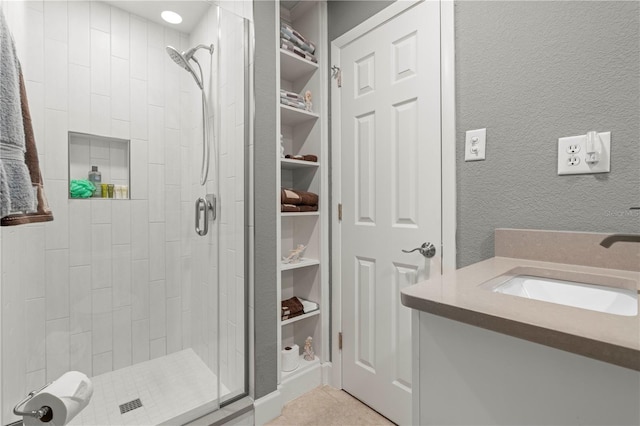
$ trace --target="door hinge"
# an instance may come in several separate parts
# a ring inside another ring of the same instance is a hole
[[[337,87],[340,88],[342,87],[342,81],[341,68],[335,65],[331,67],[332,74],[332,78],[335,78],[337,82]]]
[[[340,203],[338,203],[338,220],[341,221],[342,219],[342,204]]]
[[[339,332],[338,335],[338,346],[339,350],[342,350],[343,346],[343,337],[342,332]]]

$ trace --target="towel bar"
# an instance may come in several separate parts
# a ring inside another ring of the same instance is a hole
[[[30,400],[38,393],[44,389],[52,383],[52,381],[39,389],[32,391],[21,401],[13,408],[13,413],[18,416],[25,416],[34,417],[39,419],[43,422],[48,422],[53,419],[53,414],[51,408],[47,406],[44,406],[37,410],[25,412],[26,411],[20,411],[19,408]]]

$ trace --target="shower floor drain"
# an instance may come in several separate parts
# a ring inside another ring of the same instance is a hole
[[[142,407],[142,404],[140,398],[133,400],[126,403],[122,404],[119,406],[121,414],[123,414],[138,408]]]

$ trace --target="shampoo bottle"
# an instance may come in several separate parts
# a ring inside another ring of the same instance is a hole
[[[93,183],[96,188],[96,190],[93,195],[93,197],[100,197],[101,195],[100,187],[101,185],[101,172],[98,171],[98,167],[96,166],[92,166],[92,170],[88,173],[88,180]]]

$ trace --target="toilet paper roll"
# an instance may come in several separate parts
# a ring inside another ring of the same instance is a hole
[[[294,345],[286,347],[282,350],[282,370],[285,372],[289,372],[294,370],[298,367],[299,361],[299,347],[296,343]]]
[[[44,423],[40,420],[34,417],[23,416],[23,421],[25,426],[40,426],[47,424],[58,426],[66,425],[70,421],[89,404],[93,391],[93,386],[91,380],[83,373],[76,371],[72,371],[66,373],[57,379],[29,400],[25,406],[25,411],[32,411],[37,410],[44,406],[50,407],[52,412],[53,417],[50,422]]]

